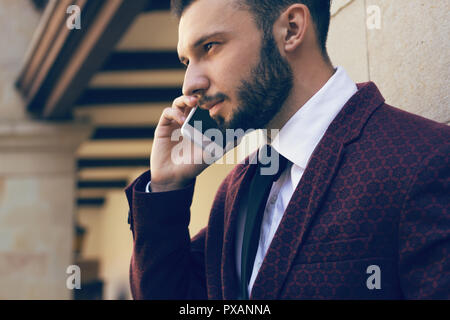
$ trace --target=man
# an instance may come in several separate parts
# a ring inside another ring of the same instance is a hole
[[[134,240],[130,271],[132,295],[137,299],[355,299],[450,298],[450,272],[449,158],[449,129],[445,126],[387,105],[373,82],[354,85],[342,68],[334,69],[326,52],[326,41],[330,18],[330,1],[324,0],[190,0],[174,0],[171,6],[180,19],[178,53],[187,69],[181,97],[174,100],[172,108],[165,109],[157,126],[151,157],[151,172],[146,172],[128,187],[126,192],[130,207],[129,220]],[[262,197],[256,200],[261,177],[253,164],[239,163],[221,184],[212,207],[208,226],[191,240],[188,230],[192,197],[196,178],[208,165],[204,163],[173,164],[170,153],[178,142],[171,139],[172,132],[180,128],[189,112],[197,104],[208,111],[221,129],[281,129],[271,147],[286,163]]]

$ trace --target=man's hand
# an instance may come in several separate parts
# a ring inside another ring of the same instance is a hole
[[[150,163],[151,171],[151,190],[154,192],[161,192],[174,190],[182,188],[186,186],[205,169],[210,166],[203,161],[203,150],[188,139],[183,138],[182,142],[178,141],[171,141],[172,134],[175,130],[180,129],[192,109],[198,102],[198,98],[189,96],[180,96],[173,101],[172,107],[166,108],[163,112],[156,129],[151,155]],[[191,154],[184,154],[183,158],[191,159],[189,162],[185,161],[181,161],[179,154],[172,155],[172,149],[180,143],[186,144],[182,150],[191,150]],[[174,163],[172,157],[180,160]]]

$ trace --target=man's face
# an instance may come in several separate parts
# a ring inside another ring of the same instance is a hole
[[[236,8],[232,0],[197,0],[185,11],[180,21],[178,51],[181,61],[188,65],[186,72],[183,90],[184,95],[198,95],[200,99],[200,105],[208,109],[215,105],[210,111],[210,115],[218,124],[222,130],[229,128],[246,130],[264,128],[267,124],[279,111],[289,94],[293,84],[293,78],[291,69],[287,61],[281,57],[271,33],[263,37],[262,31],[257,28],[252,15],[249,11]]]

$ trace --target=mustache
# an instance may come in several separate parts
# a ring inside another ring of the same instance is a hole
[[[203,105],[210,102],[215,101],[224,100],[228,99],[228,96],[220,92],[212,96],[203,96],[199,99],[198,103],[199,105]]]

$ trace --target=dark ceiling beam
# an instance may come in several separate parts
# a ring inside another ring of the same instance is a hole
[[[183,70],[184,68],[180,62],[176,51],[163,51],[159,52],[139,51],[116,51],[109,56],[102,68],[102,72],[123,71],[123,72],[136,71],[161,70]]]
[[[81,180],[83,181],[78,181],[78,188],[81,189],[121,189],[126,187],[128,183],[127,184],[127,180]]]
[[[72,3],[79,6],[82,13],[81,17],[84,25],[89,25],[92,20],[93,7],[85,8],[86,1],[56,0],[52,0],[48,5],[42,17],[39,25],[35,33],[20,74],[15,84],[26,99],[29,105],[35,96],[43,95],[43,89],[47,87],[53,81],[52,76],[54,77],[58,66],[67,62],[68,55],[64,56],[57,56],[65,44],[70,33],[64,25],[67,17],[66,8]],[[86,29],[85,28],[72,33],[72,37],[79,37],[83,35]]]
[[[90,140],[118,140],[141,139],[154,139],[155,128],[147,126],[134,126],[132,127],[98,127],[94,132]]]
[[[33,3],[37,9],[41,10],[45,8],[49,1],[47,0],[32,0]]]
[[[99,70],[117,43],[137,16],[149,6],[150,0],[97,0],[93,1],[81,0],[53,0],[46,9],[46,13],[37,34],[36,39],[16,84],[19,90],[25,98],[28,111],[37,116],[48,119],[60,119],[69,118],[75,102],[86,87],[95,72]],[[66,20],[69,16],[66,12],[67,7],[71,5],[78,5],[81,10],[81,29],[69,30],[66,26]]]
[[[145,157],[143,158],[115,158],[117,159],[111,158],[81,158],[77,160],[78,169],[95,168],[108,168],[141,167],[149,167],[150,161],[149,157]]]
[[[170,0],[159,0],[155,1],[152,1],[145,9],[145,11],[149,11],[164,10],[170,10]]]
[[[79,198],[77,199],[77,203],[78,207],[99,207],[103,206],[105,202],[105,198],[103,197],[97,197],[93,198]]]
[[[167,102],[173,101],[177,97],[182,95],[181,88],[176,87],[174,88],[91,88],[85,91],[76,103],[77,107],[88,105],[93,105],[106,104],[110,105],[119,104],[121,105],[129,103],[144,103]]]

